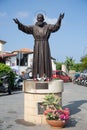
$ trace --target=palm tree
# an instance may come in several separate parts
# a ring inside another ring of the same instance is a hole
[[[87,55],[86,55],[82,57],[80,61],[81,61],[81,68],[82,70],[87,69]]]
[[[65,64],[66,66],[68,71],[73,68],[75,64],[75,60],[73,60],[73,57],[66,57]]]

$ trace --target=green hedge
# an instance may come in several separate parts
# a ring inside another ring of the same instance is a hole
[[[15,74],[9,66],[2,63],[0,63],[0,78],[3,76],[8,74],[9,76],[9,82],[12,87],[14,84],[14,80]],[[0,80],[0,82],[1,82],[1,81]]]

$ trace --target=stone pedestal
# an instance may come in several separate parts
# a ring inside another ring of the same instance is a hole
[[[61,97],[61,100],[62,98],[62,93],[64,89],[63,85],[63,81],[61,80],[53,80],[48,82],[46,81],[42,82],[38,81],[34,81],[26,80],[25,79],[23,88],[24,94],[24,120],[30,122],[34,123],[35,124],[46,124],[45,116],[43,114],[44,109],[42,105],[43,100],[44,102],[44,98],[47,94],[51,93],[54,93],[55,96],[60,97]],[[60,102],[61,106],[62,104],[62,100]]]

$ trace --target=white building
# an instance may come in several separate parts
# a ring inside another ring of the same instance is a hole
[[[5,63],[5,64],[10,66],[11,68],[16,69],[19,71],[20,74],[21,72],[26,70],[28,68],[32,68],[33,55],[33,51],[29,49],[25,48],[19,49],[21,50],[16,50],[12,52],[5,52],[3,46],[6,42],[1,40],[0,41],[0,61],[1,63]],[[52,61],[52,70],[56,70],[56,65],[54,64],[54,60],[56,59],[52,58],[51,57]]]

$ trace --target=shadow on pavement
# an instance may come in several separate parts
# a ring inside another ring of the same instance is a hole
[[[16,123],[21,125],[30,126],[34,126],[36,125],[30,122],[24,121],[24,119],[18,119],[14,121],[16,122]]]
[[[65,106],[62,107],[65,108],[69,108],[70,110],[70,116],[74,115],[75,114],[80,112],[82,110],[79,108],[82,104],[87,103],[87,100],[81,100],[79,101],[73,101],[69,102],[69,104]],[[67,124],[67,127],[75,127],[77,123],[77,121],[75,120],[76,119],[71,117]]]
[[[16,94],[23,93],[22,91],[15,91],[13,92],[11,93],[13,94],[4,93],[0,93],[0,97],[4,96],[8,96]]]
[[[87,103],[87,100],[82,100],[78,101],[73,101],[69,102],[69,104],[63,107],[65,108],[69,108],[70,110],[70,114],[72,115],[77,113],[81,111],[81,109],[79,108],[82,104]]]

